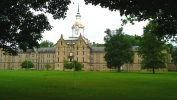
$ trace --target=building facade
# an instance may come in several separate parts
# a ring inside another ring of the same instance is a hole
[[[115,68],[111,69],[107,68],[106,62],[104,58],[105,53],[104,48],[106,47],[97,47],[92,45],[88,39],[84,37],[84,27],[81,22],[81,16],[78,8],[78,12],[76,16],[76,20],[72,27],[72,36],[68,39],[64,39],[62,34],[54,47],[48,47],[36,49],[35,48],[34,52],[24,52],[20,50],[19,49],[18,54],[17,56],[3,55],[3,51],[0,51],[0,69],[3,70],[20,70],[22,69],[20,65],[23,61],[28,60],[32,61],[35,65],[34,70],[46,70],[44,66],[47,62],[48,63],[52,66],[49,70],[64,70],[63,65],[63,61],[66,60],[71,61],[75,60],[83,64],[83,66],[82,70],[87,71],[107,71],[118,70]],[[148,71],[141,68],[141,58],[137,53],[137,46],[135,46],[132,48],[135,53],[134,58],[134,63],[130,64],[125,64],[122,66],[122,70],[125,71]],[[172,55],[168,54],[168,62],[166,63],[167,67],[168,68],[161,69],[156,70],[158,71],[176,71],[177,67],[172,63],[171,62],[171,56]]]

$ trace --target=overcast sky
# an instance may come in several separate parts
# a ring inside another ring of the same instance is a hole
[[[84,0],[70,0],[75,3],[70,4],[69,9],[67,12],[67,16],[64,20],[62,19],[58,20],[54,20],[52,17],[52,15],[47,14],[49,22],[54,28],[50,31],[45,31],[43,34],[43,40],[48,40],[54,43],[56,43],[62,34],[63,34],[64,39],[68,39],[68,37],[72,35],[72,30],[71,28],[74,23],[76,19],[75,15],[76,15],[78,7],[78,1],[79,3],[79,7],[81,18],[81,22],[85,27],[84,36],[90,40],[90,42],[100,43],[104,43],[104,41],[103,39],[105,35],[104,31],[108,28],[112,30],[113,30],[117,29],[121,27],[121,18],[119,12],[120,11],[112,12],[105,8],[101,8],[100,6],[92,6],[91,4],[87,5],[85,5]],[[139,22],[141,23],[137,23],[134,25],[128,24],[124,26],[124,30],[125,34],[136,35],[134,34],[141,35],[142,35],[143,31],[143,26],[144,26],[148,23],[146,22]]]

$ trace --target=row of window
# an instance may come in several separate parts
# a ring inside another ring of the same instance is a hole
[[[69,53],[69,56],[73,56],[73,53]],[[76,51],[76,55],[79,55],[79,53],[80,52]],[[63,55],[66,55],[66,52],[63,52]],[[84,51],[83,50],[82,55],[84,55]],[[58,52],[58,55],[60,55],[60,52]]]
[[[60,41],[60,45],[63,45],[63,41]],[[82,41],[80,39],[79,43],[82,44]]]
[[[58,58],[58,62],[62,61],[66,58],[63,58],[61,61],[61,58]],[[83,56],[82,58],[82,62],[85,62],[85,60]],[[74,60],[71,58],[67,60],[70,61],[70,62]],[[79,60],[77,56],[75,60],[78,61]]]
[[[59,50],[61,49],[66,50],[66,47],[58,47],[58,51]],[[70,49],[68,50],[74,50],[74,47],[72,46],[67,47]],[[86,50],[85,49],[84,45],[82,48],[81,46],[82,50]],[[76,50],[79,50],[80,47],[76,47]]]

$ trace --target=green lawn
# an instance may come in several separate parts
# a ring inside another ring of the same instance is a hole
[[[74,88],[74,72],[52,71],[16,71],[0,70],[0,100],[177,100],[177,73],[158,73],[154,74],[148,73],[133,73],[123,72],[119,73],[115,72],[76,72],[76,88]]]

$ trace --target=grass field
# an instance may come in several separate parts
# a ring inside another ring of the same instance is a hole
[[[74,72],[52,71],[14,71],[0,70],[0,100],[57,100],[177,100],[177,73],[158,73],[154,74],[148,73],[133,73],[123,72],[119,73],[115,72],[76,72],[76,88],[74,88]]]

